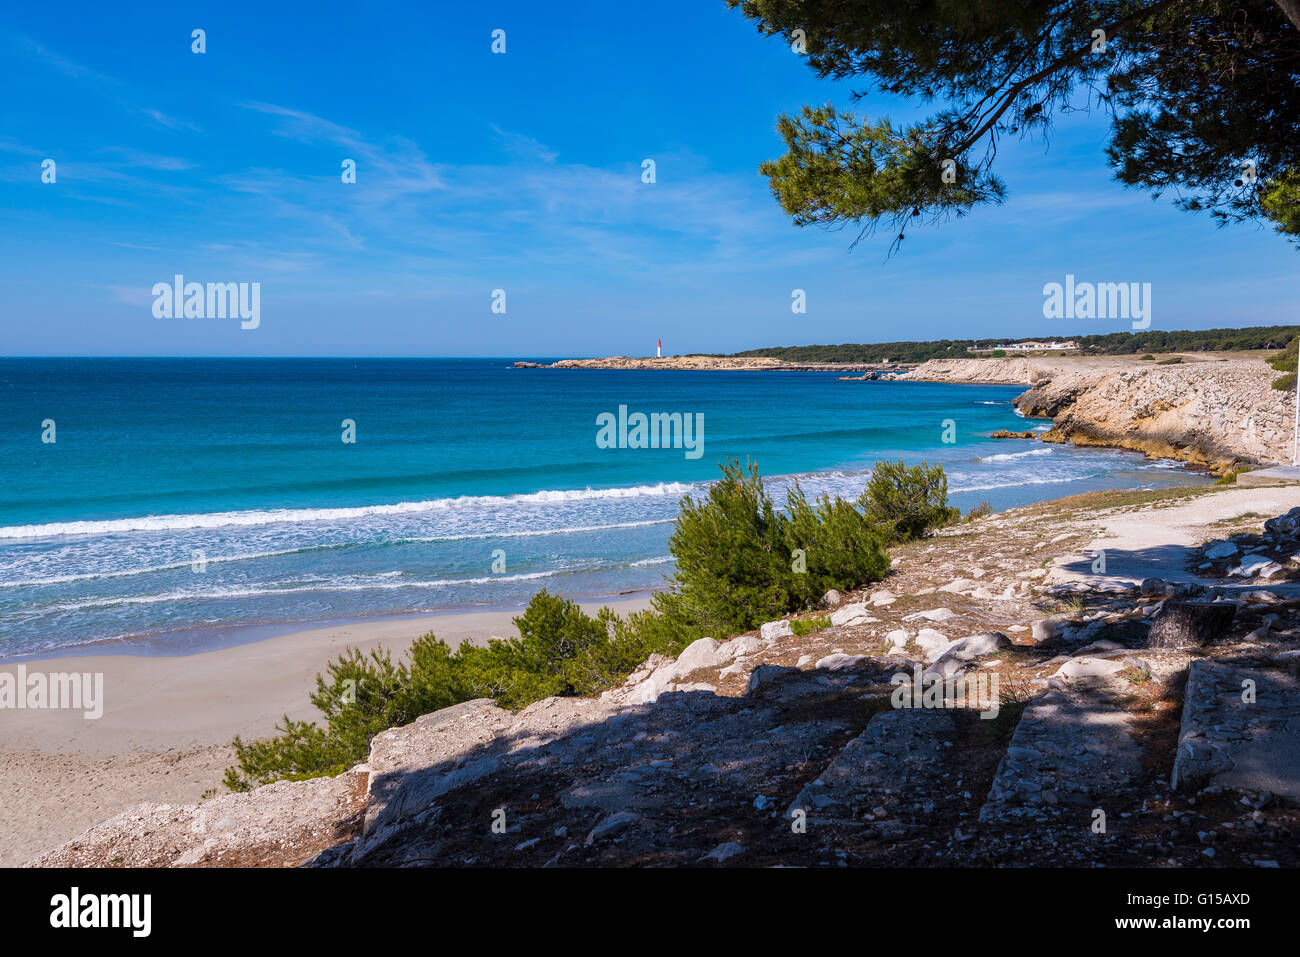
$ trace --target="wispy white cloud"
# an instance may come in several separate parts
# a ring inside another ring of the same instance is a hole
[[[186,159],[143,152],[132,147],[122,146],[102,147],[99,152],[117,155],[120,166],[137,167],[161,171],[181,171],[195,168],[196,164]]]
[[[126,85],[119,79],[62,55],[27,37],[19,37],[16,45],[33,59],[73,79],[90,83],[96,91],[104,94],[124,112],[144,117],[169,129],[180,131],[201,132],[201,128],[190,121],[172,116],[152,106],[134,102],[124,92]]]
[[[558,157],[558,153],[539,141],[526,135],[503,130],[497,124],[492,124],[492,129],[501,141],[507,151],[530,160],[536,160],[546,163],[554,163]]]

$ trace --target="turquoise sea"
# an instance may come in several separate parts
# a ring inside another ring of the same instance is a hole
[[[513,359],[14,359],[0,360],[0,656],[75,651],[181,654],[344,619],[471,608],[520,606],[541,587],[575,598],[603,598],[654,589],[672,569],[666,543],[681,496],[699,493],[725,458],[755,459],[778,493],[796,478],[810,494],[859,495],[874,462],[886,458],[938,462],[947,469],[954,503],[965,509],[986,500],[997,509],[1103,487],[1157,487],[1205,482],[1201,475],[1129,453],[988,439],[992,430],[1047,426],[1020,418],[1010,403],[1019,387],[838,381],[835,373],[737,373],[513,369]],[[681,413],[703,423],[702,455],[684,449],[598,447],[598,415]],[[355,442],[345,442],[345,419],[354,423]]]

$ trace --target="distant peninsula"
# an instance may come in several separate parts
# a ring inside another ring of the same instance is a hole
[[[767,357],[685,355],[685,356],[639,357],[616,356],[603,358],[567,359],[548,364],[526,361],[514,362],[514,368],[622,370],[763,371],[786,371],[795,372],[818,371],[852,371],[864,373],[897,372],[909,371],[913,365],[892,363],[888,360],[875,362],[806,362]]]

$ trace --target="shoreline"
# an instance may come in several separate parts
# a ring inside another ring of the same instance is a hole
[[[431,630],[454,647],[464,640],[482,644],[491,636],[516,636],[511,622],[523,609],[509,611],[459,612],[320,627],[215,650],[176,656],[113,654],[29,658],[23,662],[30,675],[35,661],[53,662],[45,671],[103,673],[104,716],[89,721],[77,710],[4,710],[5,739],[0,745],[0,789],[8,798],[0,808],[0,866],[14,866],[72,838],[94,824],[142,802],[195,803],[210,789],[221,790],[222,773],[234,761],[230,742],[237,733],[246,739],[270,736],[285,714],[298,721],[320,718],[309,698],[317,676],[348,646],[367,652],[381,645],[399,658],[414,639]],[[649,606],[649,594],[613,601],[579,603],[588,613],[607,605],[621,615]],[[0,663],[0,672],[16,673],[18,663]]]
[[[433,625],[443,620],[481,616],[504,616],[509,628],[509,619],[523,612],[525,604],[513,605],[469,605],[429,611],[405,611],[374,615],[343,616],[315,621],[271,621],[205,628],[194,627],[115,638],[102,638],[80,645],[66,645],[39,651],[0,655],[0,671],[9,666],[44,660],[127,657],[146,659],[193,657],[310,633],[326,633],[354,627],[385,632],[402,630],[404,625],[414,623],[426,626],[425,630],[437,630]],[[585,608],[647,600],[656,589],[637,589],[609,596],[581,595],[570,598]],[[194,635],[211,632],[212,638],[203,641],[195,640],[179,645],[165,639],[176,634]]]
[[[753,632],[734,640],[751,643],[734,666],[718,672],[712,658],[698,668],[671,671],[683,684],[655,689],[689,693],[667,695],[658,705],[690,712],[664,718],[683,739],[676,761],[717,760],[710,748],[737,747],[753,761],[748,739],[729,724],[718,730],[690,709],[705,706],[730,709],[748,727],[755,719],[766,749],[790,744],[770,729],[788,724],[787,711],[763,712],[771,701],[750,686],[763,666],[815,679],[811,687],[795,681],[792,701],[843,677],[861,698],[849,662],[879,661],[888,672],[919,654],[889,629],[916,629],[917,618],[939,623],[926,640],[998,632],[1013,656],[987,662],[1015,685],[1049,683],[1068,671],[1061,662],[1100,667],[1129,649],[1106,650],[1104,642],[1081,647],[1101,624],[1123,629],[1128,622],[1178,587],[1217,591],[1253,600],[1238,631],[1266,625],[1243,640],[1258,640],[1275,618],[1261,620],[1260,588],[1272,592],[1271,605],[1300,597],[1300,570],[1266,582],[1219,565],[1209,571],[1192,568],[1205,543],[1257,529],[1268,518],[1300,506],[1300,488],[1279,485],[1085,493],[1008,510],[900,547],[887,578],[844,594],[841,608],[821,630],[763,641]],[[22,863],[41,856],[42,865],[238,863],[252,856],[260,866],[293,866],[314,849],[284,846],[283,834],[335,826],[337,791],[348,788],[366,814],[383,814],[384,796],[373,787],[374,768],[405,754],[446,761],[483,751],[486,732],[506,763],[538,759],[534,748],[511,748],[511,742],[536,732],[559,749],[589,747],[591,738],[573,738],[573,726],[615,732],[602,718],[632,709],[618,726],[621,743],[631,734],[625,722],[643,719],[641,690],[660,673],[643,666],[623,685],[594,698],[553,698],[512,714],[483,702],[468,702],[384,736],[389,745],[373,745],[370,761],[340,775],[202,802],[203,774],[217,781],[228,752],[213,747],[88,761],[71,754],[38,755],[0,749],[0,773],[17,799],[0,812],[0,863]],[[1123,720],[1148,720],[1148,697],[1164,695],[1164,678],[1187,666],[1187,651],[1154,646],[1138,652],[1159,681],[1146,683]],[[775,769],[753,768],[737,794],[797,792],[783,756]],[[473,802],[519,781],[513,766],[483,770],[489,779],[469,778],[453,800]],[[547,750],[542,771],[551,776],[528,787],[558,793],[584,781],[567,761],[555,762]],[[688,843],[685,859],[694,860],[718,840],[713,830],[700,837],[668,827],[654,830]],[[1080,591],[1118,603],[1099,625],[1084,604],[1069,604]],[[565,849],[562,842],[521,860],[515,847],[511,861],[537,866]],[[448,850],[447,862],[476,861],[477,837],[464,836],[469,851]],[[967,798],[996,808],[1003,790],[981,786]],[[550,809],[547,827],[583,812],[561,802]],[[598,751],[608,773],[625,766],[627,754]],[[1170,731],[1168,760],[1177,741],[1177,709],[1159,718]],[[1060,646],[1063,619],[1080,635],[1063,656]],[[225,829],[196,837],[195,822],[218,821]],[[132,803],[163,801],[188,807],[145,806],[115,818]],[[1100,548],[1108,554],[1108,566],[1098,571],[1093,557]],[[994,775],[999,754],[990,750],[985,771]],[[951,786],[940,783],[934,799],[951,799]],[[1199,863],[1200,843],[1191,843],[1187,860]],[[1169,779],[1158,770],[1144,787]],[[843,698],[830,693],[827,708]]]

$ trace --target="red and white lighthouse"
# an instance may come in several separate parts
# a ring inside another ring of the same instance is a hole
[[[662,358],[662,342],[660,338],[657,342],[656,358]]]

